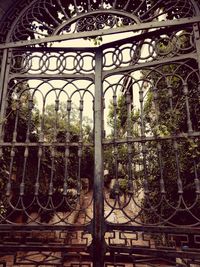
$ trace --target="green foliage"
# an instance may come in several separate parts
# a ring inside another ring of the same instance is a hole
[[[112,131],[111,130],[111,135],[113,135],[114,129],[115,127],[118,134],[118,135],[122,137],[125,133],[127,129],[127,118],[128,114],[127,111],[126,96],[122,94],[118,97],[117,102],[116,111],[112,102],[111,101],[109,107],[108,120],[108,124],[110,127]],[[138,134],[137,127],[136,127],[139,123],[139,116],[140,118],[139,110],[132,109],[130,116],[130,124],[131,129],[130,129],[133,136],[137,136]]]
[[[108,185],[112,179],[119,178],[119,188],[112,188],[110,193],[111,197],[115,197],[115,190],[120,191],[120,193],[127,194],[129,186],[128,181],[127,171],[128,157],[128,148],[127,144],[118,144],[116,148],[117,150],[117,155],[115,155],[114,147],[110,145],[104,147],[104,155],[105,169],[109,172],[106,176],[105,184]],[[128,125],[128,116],[127,109],[126,96],[122,94],[117,98],[116,104],[116,108],[114,107],[113,102],[110,102],[109,109],[108,118],[108,123],[111,129],[110,138],[113,138],[114,131],[117,131],[118,138],[125,138],[127,134],[128,127],[133,137],[137,137],[139,135],[138,128],[140,117],[139,110],[132,109],[130,113],[130,120]],[[137,150],[133,143],[131,146],[132,152],[132,156],[133,154],[136,158]]]
[[[121,192],[125,194],[128,193],[129,185],[127,177],[123,178],[125,179],[120,179],[119,182],[119,188]]]
[[[61,201],[63,197],[63,187],[65,170],[67,165],[68,170],[67,177],[67,188],[77,188],[78,184],[77,178],[79,165],[78,152],[78,146],[69,146],[69,155],[67,163],[65,156],[65,146],[67,130],[66,110],[66,105],[61,102],[59,112],[56,114],[54,105],[47,106],[43,116],[36,106],[36,100],[30,101],[30,96],[27,84],[22,84],[19,90],[23,91],[26,88],[20,99],[16,99],[11,96],[8,100],[8,106],[3,124],[5,132],[4,137],[5,142],[12,142],[15,130],[15,125],[17,125],[16,132],[16,142],[38,142],[40,137],[41,129],[41,121],[44,120],[43,128],[44,136],[44,141],[50,143],[55,141],[55,137],[57,142],[63,143],[63,146],[53,147],[46,146],[42,147],[40,168],[38,170],[38,146],[28,147],[28,156],[25,167],[24,159],[25,147],[21,146],[15,147],[15,154],[12,166],[12,203],[16,202],[19,195],[19,189],[23,176],[25,176],[25,184],[24,201],[25,205],[29,205],[33,201],[35,189],[36,178],[39,170],[39,195],[41,203],[46,204],[50,191],[50,177],[53,177],[52,201],[58,205]],[[1,196],[0,207],[0,213],[9,212],[9,207],[7,207],[5,195],[8,176],[10,175],[10,166],[11,162],[10,158],[11,152],[10,147],[5,147],[2,152],[0,174],[0,192]],[[93,148],[84,146],[81,161],[81,171],[80,176],[89,178],[91,182],[93,178]],[[80,125],[76,110],[71,113],[70,136],[70,142],[78,142],[80,134]],[[84,118],[82,133],[84,143],[91,143],[93,138],[90,122],[88,118]],[[75,199],[67,192],[68,203],[71,205],[75,203]],[[45,213],[42,215],[44,220],[48,220],[52,217]],[[65,212],[71,207],[65,206]],[[34,205],[31,210],[34,211]],[[64,210],[64,207],[59,208]],[[26,171],[24,172],[24,166]]]
[[[177,152],[176,152],[173,140],[164,140],[160,143],[160,147],[162,163],[162,168],[158,162],[159,154],[156,141],[147,143],[148,180],[149,192],[148,199],[144,199],[144,205],[147,209],[145,215],[145,221],[154,222],[155,218],[154,214],[148,211],[149,203],[152,203],[155,207],[159,202],[162,196],[161,195],[160,181],[161,177],[161,167],[166,191],[166,197],[170,204],[178,206],[179,194],[178,179],[179,175],[182,182],[183,192],[183,198],[186,204],[190,206],[195,200],[195,172],[194,167],[198,160],[200,152],[200,146],[198,138],[188,138],[187,134],[189,130],[188,125],[188,118],[186,104],[186,97],[184,94],[182,79],[183,80],[191,73],[190,65],[193,70],[196,64],[194,61],[188,61],[187,64],[168,64],[160,66],[159,70],[165,78],[160,79],[159,73],[155,72],[150,72],[149,77],[153,83],[157,85],[157,96],[155,101],[154,96],[154,88],[150,88],[144,110],[145,114],[145,120],[148,125],[147,134],[151,133],[155,136],[165,137],[180,134],[185,134],[185,138],[177,140]],[[187,81],[188,91],[187,95],[192,126],[194,131],[199,131],[200,113],[196,111],[199,110],[200,104],[198,94],[198,79],[194,72]],[[180,217],[179,213],[171,218],[171,222],[179,224],[187,224],[194,223],[194,217],[185,211]],[[157,210],[163,217],[168,218],[172,212],[167,203],[163,204]],[[180,37],[179,43],[183,42],[182,47],[184,47],[187,40]],[[196,205],[195,210],[192,210],[193,214],[197,214],[200,209]],[[167,46],[161,45],[160,48],[163,51],[167,51]]]
[[[125,100],[125,96],[124,95],[120,95],[118,98],[117,103],[116,114],[115,116],[115,111],[113,103],[111,102],[109,107],[108,122],[109,125],[113,130],[115,126],[118,129],[122,129],[124,126],[126,122],[127,118],[127,109]],[[116,118],[116,122],[115,120]]]

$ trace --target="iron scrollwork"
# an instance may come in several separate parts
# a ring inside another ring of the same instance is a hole
[[[2,81],[0,135],[0,152],[2,184],[0,188],[2,195],[0,202],[0,244],[3,266],[12,261],[13,266],[77,266],[81,267],[124,266],[158,266],[162,263],[166,266],[191,266],[199,264],[199,198],[200,192],[199,169],[199,106],[199,62],[198,26],[191,23],[183,26],[138,30],[119,40],[106,43],[104,39],[98,39],[98,34],[103,30],[129,26],[148,22],[171,21],[175,19],[190,18],[198,15],[198,8],[194,1],[179,0],[157,1],[140,0],[136,1],[94,1],[34,0],[27,4],[11,28],[6,38],[6,42],[40,39],[50,36],[55,37],[54,42],[7,49],[2,50]],[[75,34],[97,30],[97,37],[82,39],[83,44],[88,41],[95,44],[87,48],[70,47],[67,42],[57,42],[59,36],[65,34]]]

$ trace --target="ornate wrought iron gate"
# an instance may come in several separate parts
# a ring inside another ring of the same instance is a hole
[[[200,50],[199,23],[200,19],[198,5],[193,1],[141,1],[85,1],[33,0],[23,9],[0,45],[1,57],[1,81],[0,158],[1,164],[0,253],[2,266],[94,266],[98,267],[107,266],[139,267],[146,266],[200,266],[199,244],[200,240],[200,184],[199,177],[200,129],[199,74]]]

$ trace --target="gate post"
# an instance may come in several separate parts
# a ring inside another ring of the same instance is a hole
[[[94,210],[93,231],[93,267],[104,267],[104,233],[103,229],[104,221],[104,208],[103,185],[103,159],[102,142],[103,120],[102,89],[102,56],[101,49],[97,49],[95,57],[95,91],[94,114],[94,120],[95,132],[94,136],[95,140],[94,139],[95,149],[95,157],[94,162],[95,160],[94,175]]]

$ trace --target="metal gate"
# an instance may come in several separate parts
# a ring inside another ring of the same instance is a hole
[[[33,0],[20,11],[16,20],[9,28],[9,32],[0,45],[1,58],[0,125],[0,159],[1,163],[0,200],[0,266],[36,266],[97,267],[108,266],[126,267],[161,266],[200,266],[200,183],[199,179],[200,129],[199,75],[200,49],[199,23],[200,19],[198,5],[193,1],[178,0],[160,1],[91,1]]]

